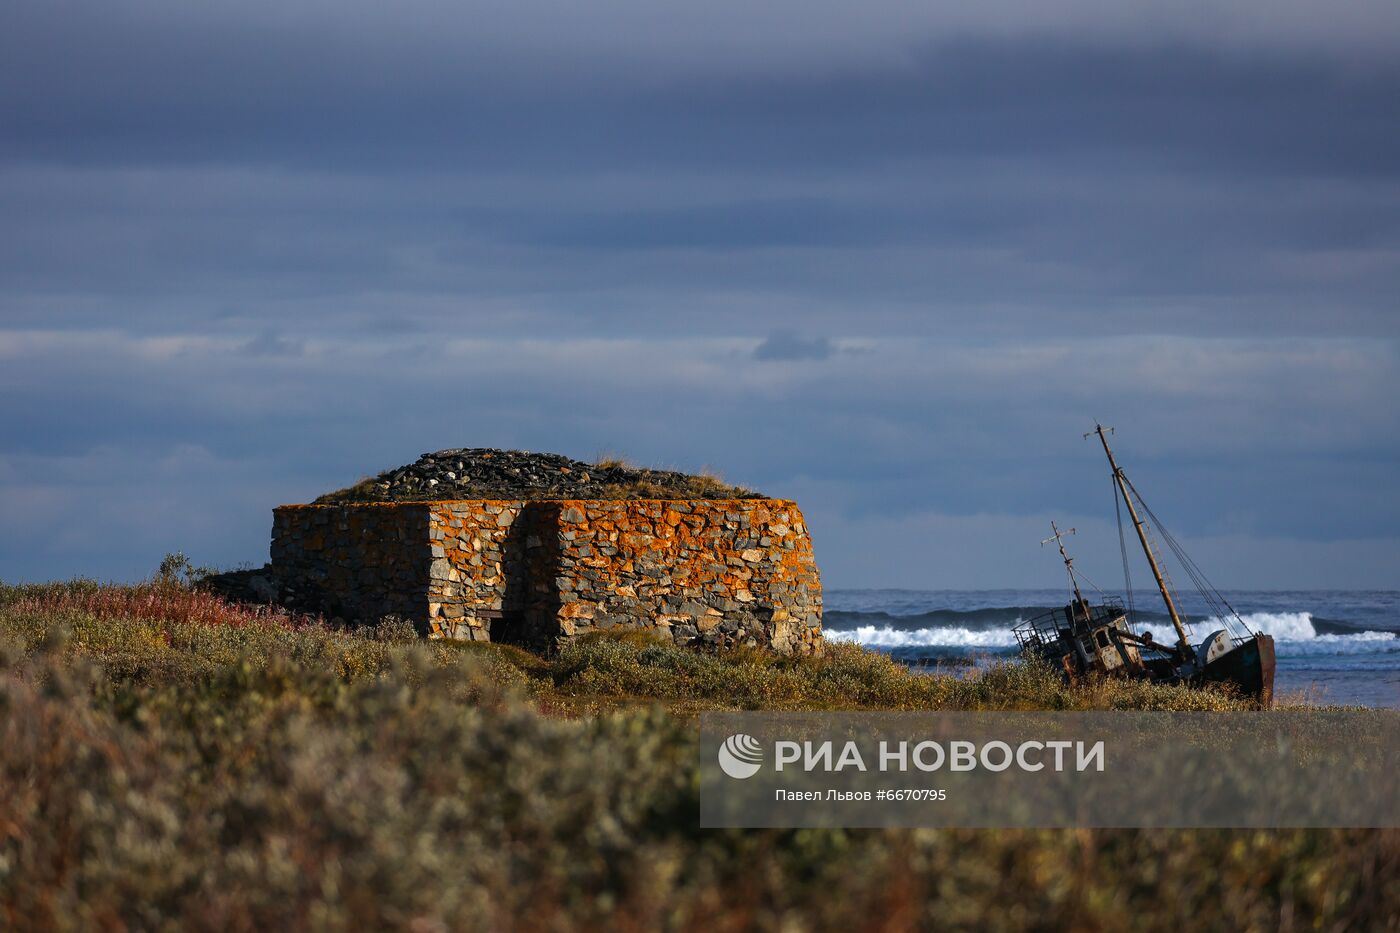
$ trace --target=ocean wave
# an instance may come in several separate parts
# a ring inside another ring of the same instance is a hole
[[[1048,607],[1030,606],[1013,606],[968,610],[941,609],[906,615],[879,611],[828,610],[825,614],[828,627],[850,630],[865,628],[885,628],[898,631],[912,631],[941,628],[970,630],[1009,629],[1025,619],[1033,618],[1048,611]]]
[[[827,610],[825,614],[827,627],[844,630],[872,627],[903,631],[939,628],[977,630],[1010,629],[1024,621],[1049,612],[1052,607],[1041,605],[1024,605],[964,610],[941,609],[906,615],[879,611]],[[1136,609],[1133,617],[1144,624],[1169,624],[1169,618],[1164,612]]]
[[[1338,632],[1339,623],[1330,623],[1329,628],[1319,632],[1317,622],[1309,612],[1287,613],[1249,613],[1240,617],[1252,631],[1267,633],[1273,636],[1281,653],[1334,654],[1400,651],[1400,637],[1397,633],[1372,630],[1360,630],[1350,627],[1350,631]],[[1210,631],[1224,626],[1217,617],[1199,623],[1199,629]]]
[[[915,629],[897,629],[886,626],[861,626],[852,630],[826,630],[825,635],[828,640],[842,642],[853,642],[873,647],[889,648],[906,647],[939,647],[990,648],[1013,647],[1017,643],[1011,630],[974,630],[966,628],[946,627]]]
[[[828,613],[826,636],[831,641],[852,642],[883,649],[929,647],[968,649],[995,649],[1015,647],[1017,643],[1011,627],[1041,611],[1026,606],[968,612],[936,611],[915,616],[892,617],[882,613]],[[1315,620],[1310,612],[1248,613],[1241,617],[1250,630],[1273,635],[1281,656],[1400,652],[1400,634],[1389,631],[1364,630],[1329,620]],[[1226,625],[1215,617],[1197,620],[1190,626],[1196,640]],[[974,621],[974,625],[949,623],[955,620]]]
[[[1289,613],[1247,613],[1240,617],[1251,631],[1267,633],[1273,636],[1277,642],[1292,641],[1309,641],[1320,637],[1313,623],[1312,614],[1307,612],[1293,612]],[[1212,617],[1200,623],[1202,629],[1213,630],[1225,627],[1225,622],[1218,617]],[[1342,636],[1334,635],[1330,637],[1355,637],[1354,635]]]

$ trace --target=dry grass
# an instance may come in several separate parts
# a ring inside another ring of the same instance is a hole
[[[401,625],[358,634],[228,606],[208,595],[77,583],[0,590],[0,929],[434,930],[567,929],[791,930],[944,928],[956,930],[1395,929],[1400,915],[1400,835],[1392,831],[700,831],[692,713],[705,708],[1235,708],[1229,697],[1115,682],[1072,691],[1042,670],[1007,664],[976,680],[911,674],[880,656],[845,645],[813,660],[779,659],[754,651],[704,656],[637,635],[585,638],[549,660],[503,646],[420,643]]]
[[[780,657],[761,650],[740,648],[715,654],[687,649],[642,630],[583,635],[551,657],[542,657],[513,646],[491,643],[419,642],[410,625],[387,623],[373,630],[345,631],[275,608],[242,605],[162,577],[136,586],[78,582],[0,587],[0,633],[22,654],[34,653],[62,633],[67,659],[97,661],[124,677],[157,683],[164,677],[192,683],[233,662],[260,664],[263,658],[281,653],[335,670],[345,677],[378,677],[393,667],[397,655],[412,648],[435,666],[451,666],[467,654],[504,683],[522,688],[537,702],[558,713],[586,715],[596,710],[661,704],[684,718],[704,710],[764,709],[819,710],[883,709],[894,710],[1086,710],[1090,709],[1223,710],[1249,708],[1249,703],[1222,690],[1201,690],[1111,679],[1071,689],[1049,668],[1015,662],[997,663],[981,674],[915,672],[880,653],[852,644],[831,644],[817,657]]]
[[[642,469],[638,478],[624,483],[606,484],[599,498],[620,499],[737,499],[754,497],[759,495],[748,488],[726,484],[717,473],[707,468],[699,474],[685,475],[678,483],[676,475],[667,475],[663,482],[658,474],[657,480],[650,478],[652,471]]]
[[[593,463],[595,467],[601,470],[622,469],[637,469],[636,465],[626,456],[610,451],[600,451],[595,457]]]
[[[383,501],[383,495],[378,485],[378,478],[373,476],[362,478],[350,486],[321,495],[312,500],[312,504],[335,504],[345,502],[372,502]]]

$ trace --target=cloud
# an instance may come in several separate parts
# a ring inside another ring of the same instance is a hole
[[[1007,525],[987,524],[985,539],[1002,541],[1050,514],[1071,523],[1112,513],[1102,456],[1079,438],[1095,416],[1117,426],[1119,455],[1144,493],[1182,539],[1293,539],[1348,581],[1354,540],[1388,537],[1400,521],[1400,500],[1389,481],[1400,458],[1400,413],[1373,400],[1400,394],[1400,351],[1393,342],[1347,340],[1148,338],[951,340],[861,340],[863,353],[833,352],[820,367],[746,365],[755,350],[752,338],[488,338],[443,334],[282,336],[305,344],[298,358],[237,353],[257,332],[213,340],[66,331],[0,333],[0,496],[7,522],[0,559],[8,575],[146,573],[166,550],[182,549],[205,562],[232,564],[266,559],[268,511],[450,445],[545,449],[587,458],[601,449],[623,450],[640,462],[689,470],[713,463],[732,481],[799,500],[812,515],[832,586],[888,581],[899,561],[872,577],[864,554],[912,515],[1005,515]],[[1242,543],[1230,565],[1254,581],[1274,573]],[[1036,582],[1033,569],[1012,561],[1000,564],[1001,585]],[[918,559],[982,546],[929,537]],[[82,531],[60,541],[43,530],[52,526]]]
[[[1018,586],[1061,590],[1066,587],[1063,566],[1054,551],[1037,543],[1050,533],[1050,520],[1079,529],[1069,548],[1082,575],[1109,592],[1123,588],[1117,527],[1103,512],[1080,514],[1055,512],[1027,515],[1001,513],[953,514],[922,512],[893,517],[854,520],[828,511],[822,498],[809,496],[803,513],[813,534],[815,551],[826,580],[859,580],[871,588],[1004,589],[1008,565],[1018,568]],[[1400,558],[1400,537],[1390,535],[1323,542],[1268,534],[1262,535],[1200,535],[1182,541],[1189,554],[1224,589],[1367,589],[1384,580]],[[841,548],[830,543],[853,535],[880,545],[861,549]],[[1152,580],[1138,553],[1131,551],[1136,586]]]
[[[444,0],[409,0],[390,8],[364,0],[329,6],[304,0],[220,0],[193,7],[174,0],[131,0],[118,6],[94,0],[58,4],[24,4],[7,21],[9,71],[55,68],[47,54],[65,41],[74,53],[62,66],[90,65],[72,73],[71,92],[103,74],[143,85],[155,98],[208,88],[210,75],[240,74],[251,100],[276,87],[323,88],[338,84],[368,100],[406,78],[420,85],[458,88],[488,81],[499,90],[546,88],[561,83],[615,87],[647,77],[658,83],[718,75],[731,80],[867,70],[899,73],[931,47],[980,42],[1055,42],[1114,48],[1198,48],[1214,54],[1307,55],[1337,60],[1380,59],[1400,48],[1400,14],[1389,0],[1347,0],[1324,8],[1308,0],[1221,0],[1208,9],[1146,0],[1061,0],[1053,5],[1026,0],[986,0],[978,4],[932,5],[914,0],[891,0],[874,7],[827,0],[772,0],[759,5],[735,0],[677,0],[662,7],[640,0],[614,0],[582,6],[562,0],[464,6]]]
[[[270,330],[265,330],[239,346],[239,352],[251,356],[299,357],[305,353],[305,342],[281,336]]]
[[[1359,0],[1326,9],[1298,0],[1228,0],[1209,9],[1136,0],[996,1],[952,7],[902,0],[861,9],[825,1],[461,5],[345,3],[78,1],[20,4],[0,39],[0,515],[0,566],[33,574],[130,572],[158,561],[165,527],[203,561],[260,559],[269,503],[311,496],[436,448],[469,444],[555,449],[584,457],[606,447],[666,466],[720,465],[733,481],[800,497],[835,532],[825,539],[836,584],[875,571],[857,552],[911,515],[986,519],[1004,545],[1032,517],[1098,515],[1104,491],[1079,435],[1094,416],[1119,425],[1135,473],[1183,537],[1295,542],[1343,580],[1357,541],[1386,538],[1400,519],[1397,346],[1400,281],[1400,5]],[[57,524],[86,530],[43,552],[24,546]],[[962,546],[929,538],[927,557]]]
[[[473,333],[646,334],[691,333],[850,332],[853,316],[865,335],[1184,333],[1397,334],[1392,298],[1400,284],[1393,218],[1400,212],[1400,183],[1363,177],[1284,178],[1184,175],[1118,161],[1092,172],[1074,163],[943,159],[880,171],[864,166],[772,179],[760,171],[618,173],[368,174],[215,168],[151,170],[27,166],[0,173],[0,313],[9,326],[111,327],[217,334],[288,329],[383,332],[386,316],[428,332],[461,327]],[[841,228],[839,236],[804,233],[814,224]]]
[[[804,337],[792,331],[777,331],[771,334],[754,348],[753,357],[758,360],[773,361],[825,360],[830,358],[833,352],[832,342],[823,336]]]

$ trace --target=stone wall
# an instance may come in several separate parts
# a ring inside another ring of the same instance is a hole
[[[376,621],[387,614],[413,619],[426,613],[430,564],[425,560],[429,533],[428,507],[418,502],[358,505],[294,505],[275,508],[271,550],[273,573],[283,603],[291,607],[356,621]]]
[[[821,641],[821,587],[805,523],[795,503],[786,500],[736,499],[728,500],[638,500],[458,501],[282,507],[274,511],[273,575],[295,605],[366,623],[390,613],[409,619],[430,635],[510,642],[546,649],[575,634],[621,626],[656,630],[681,643],[755,644],[787,653],[816,651]]]
[[[783,652],[811,650],[820,638],[822,592],[807,530],[795,503],[779,500],[670,500],[568,501],[550,504],[559,513],[556,577],[560,606],[556,616],[559,635],[567,635],[619,626],[642,626],[666,630],[679,642],[743,643],[768,646]]]
[[[531,582],[542,575],[530,565],[545,562],[538,527],[542,511],[523,501],[464,500],[428,503],[428,600],[425,613],[431,635],[476,640],[510,640],[521,644],[528,640],[524,625],[531,596]]]

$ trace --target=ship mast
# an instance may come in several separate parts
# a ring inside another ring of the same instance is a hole
[[[1114,478],[1125,502],[1146,557],[1178,637],[1178,643],[1187,659],[1195,659],[1195,652],[1187,637],[1184,626],[1171,593],[1166,583],[1146,534],[1143,521],[1139,518],[1123,472],[1117,464],[1106,438],[1104,425],[1097,424],[1094,432],[1098,435],[1112,469]]]
[[[1063,535],[1068,534],[1075,534],[1075,529],[1071,528],[1066,532],[1061,532],[1053,519],[1051,523],[1054,534],[1041,542],[1042,547],[1052,540],[1056,542],[1067,571],[1075,598],[1075,612],[1085,612],[1085,623],[1089,621],[1086,609],[1087,604],[1080,589],[1073,565],[1073,560],[1067,553],[1063,543]]]

